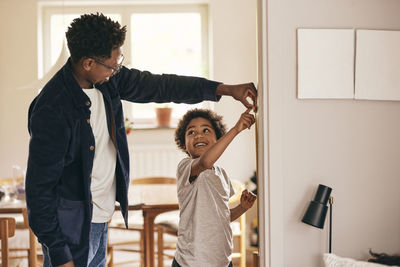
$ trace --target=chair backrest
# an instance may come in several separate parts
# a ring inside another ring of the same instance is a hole
[[[132,179],[131,183],[134,185],[152,185],[171,184],[175,184],[175,186],[177,182],[176,178],[170,177],[162,177],[156,176],[158,177],[148,177],[138,178]]]
[[[242,192],[245,188],[244,184],[241,182],[237,180],[231,179],[231,182],[233,187],[235,191],[235,193],[229,200],[229,202],[230,204],[235,203],[240,203],[240,200]]]
[[[1,249],[1,256],[2,264],[1,266],[5,267],[9,267],[9,255],[8,238],[14,236],[15,232],[16,225],[15,220],[14,218],[4,217],[0,219],[0,229]]]
[[[1,217],[0,220],[0,240],[7,239],[14,236],[16,227],[16,223],[15,218],[9,217]],[[5,230],[7,231],[2,231]]]
[[[132,203],[159,204],[173,204],[178,203],[177,194],[177,186],[176,188],[177,179],[173,177],[151,176],[153,177],[144,177],[136,178],[131,180],[131,186],[129,190],[129,202]]]

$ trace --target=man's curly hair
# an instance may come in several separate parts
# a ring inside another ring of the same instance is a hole
[[[83,57],[91,57],[110,58],[112,50],[122,46],[124,42],[126,33],[126,26],[121,27],[119,23],[114,21],[100,13],[94,14],[85,14],[73,20],[66,33],[66,37],[72,60],[76,62]]]
[[[222,116],[219,115],[212,111],[208,109],[192,109],[187,112],[182,118],[179,122],[177,128],[175,132],[175,141],[178,147],[182,150],[187,153],[185,147],[185,133],[188,126],[191,120],[195,119],[200,117],[206,119],[211,122],[211,124],[216,134],[217,140],[223,136],[226,132],[226,127],[222,120]]]

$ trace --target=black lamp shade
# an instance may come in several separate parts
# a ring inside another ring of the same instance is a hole
[[[328,187],[324,185],[320,184],[318,188],[317,192],[313,201],[311,201],[307,210],[302,220],[305,223],[322,229],[324,226],[324,224],[328,208],[327,205],[332,189],[332,188]]]

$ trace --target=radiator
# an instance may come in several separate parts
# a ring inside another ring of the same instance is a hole
[[[130,158],[130,167],[131,165],[130,175],[132,179],[140,177],[161,176],[176,177],[176,170],[178,163],[187,155],[180,150],[179,151],[175,145],[136,145],[129,146]]]

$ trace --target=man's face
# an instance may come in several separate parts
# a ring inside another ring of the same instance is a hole
[[[89,59],[93,60],[93,66],[91,69],[90,74],[90,78],[94,85],[95,84],[101,84],[109,81],[110,77],[117,73],[119,69],[122,62],[123,56],[120,48],[119,48],[112,50],[110,58],[96,58],[94,57]]]
[[[201,156],[204,152],[208,150],[210,146],[217,142],[215,131],[210,121],[202,117],[198,117],[191,120],[188,125],[185,132],[185,149],[188,154],[193,158],[197,158]]]

